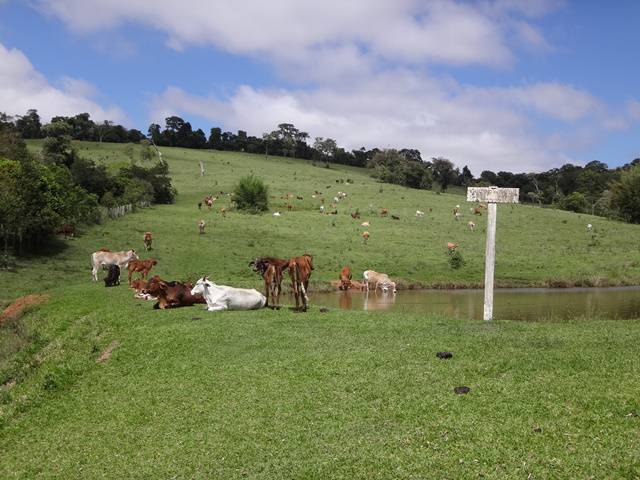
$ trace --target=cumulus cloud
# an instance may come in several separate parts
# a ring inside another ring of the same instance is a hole
[[[177,4],[171,0],[156,0],[151,9],[147,0],[37,0],[36,5],[43,11],[60,19],[77,32],[84,33],[109,30],[128,22],[134,22],[165,32],[169,47],[180,49],[193,45],[211,45],[228,52],[245,55],[268,56],[270,60],[283,63],[299,61],[301,57],[336,47],[340,50],[344,45],[361,46],[361,54],[386,61],[409,64],[424,62],[435,62],[459,65],[479,64],[486,65],[503,65],[513,61],[509,24],[517,21],[520,34],[534,46],[549,47],[542,34],[529,24],[529,18],[551,9],[550,2],[538,1],[529,2],[503,1],[467,3],[444,0],[425,2],[414,0],[368,0],[309,2],[287,0],[231,2],[227,0],[185,0]]]
[[[4,113],[11,115],[22,115],[29,109],[36,108],[43,119],[48,122],[52,116],[60,115],[67,116],[88,111],[94,120],[103,120],[107,119],[122,123],[127,123],[126,115],[118,108],[114,107],[104,108],[90,98],[96,95],[96,89],[86,81],[67,77],[61,79],[62,88],[57,88],[51,85],[41,73],[37,71],[25,55],[19,49],[9,49],[0,43],[0,107]]]
[[[268,90],[242,86],[226,99],[191,95],[176,87],[170,87],[153,99],[153,113],[156,120],[172,114],[199,116],[230,130],[244,129],[255,136],[272,129],[280,122],[290,122],[313,136],[336,138],[341,146],[352,149],[363,147],[417,148],[426,156],[446,156],[461,166],[467,164],[477,175],[483,169],[528,171],[539,170],[568,159],[565,155],[544,144],[543,135],[531,135],[531,126],[525,112],[517,113],[507,101],[494,102],[495,92],[486,91],[484,96],[460,86],[452,88],[450,81],[440,81],[408,71],[394,71],[368,78],[356,84],[310,90]]]

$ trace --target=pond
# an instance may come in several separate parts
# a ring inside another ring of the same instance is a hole
[[[623,319],[640,318],[640,287],[616,287],[614,288],[582,288],[560,289],[529,288],[525,289],[496,289],[494,299],[494,319],[537,320],[581,318]],[[397,294],[351,291],[345,292],[315,293],[310,296],[310,300],[313,305],[349,310],[383,310],[393,312],[404,312],[447,315],[456,318],[483,319],[483,290],[473,289],[457,289],[455,290],[401,290]]]

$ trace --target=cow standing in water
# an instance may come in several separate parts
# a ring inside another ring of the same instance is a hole
[[[349,267],[348,266],[344,266],[341,271],[340,274],[340,282],[339,289],[342,290],[349,290],[351,287],[352,274]]]

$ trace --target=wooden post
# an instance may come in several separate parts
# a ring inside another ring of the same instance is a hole
[[[493,186],[491,187],[469,187],[467,191],[467,201],[484,202],[488,203],[487,230],[485,257],[484,307],[483,318],[486,322],[492,320],[493,314],[493,303],[495,256],[496,223],[497,211],[497,203],[518,203],[519,199],[519,188],[500,188]]]
[[[493,315],[493,301],[494,279],[495,254],[496,221],[497,207],[497,203],[488,203],[487,231],[485,255],[485,272],[484,295],[484,312],[483,319],[486,321],[491,320]]]

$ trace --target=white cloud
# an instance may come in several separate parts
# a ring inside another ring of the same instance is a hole
[[[66,77],[61,78],[62,88],[57,88],[51,85],[43,75],[35,69],[28,59],[20,50],[7,48],[0,44],[0,109],[10,115],[20,115],[33,108],[37,109],[43,121],[49,121],[52,116],[60,115],[67,116],[88,111],[94,120],[103,120],[108,119],[120,123],[127,123],[126,115],[118,108],[114,107],[104,108],[90,98],[96,94],[95,87],[83,80]]]
[[[110,30],[129,22],[141,24],[166,33],[168,46],[179,50],[192,45],[210,45],[228,52],[264,58],[280,63],[299,62],[301,57],[322,51],[358,46],[359,54],[380,60],[400,64],[435,62],[458,65],[479,64],[492,66],[509,64],[513,59],[510,22],[518,22],[521,33],[532,46],[549,47],[542,34],[529,24],[529,18],[550,10],[549,2],[502,1],[467,3],[445,0],[422,1],[416,0],[366,0],[310,2],[295,0],[250,0],[239,2],[224,0],[187,0],[177,3],[172,0],[156,0],[150,9],[148,0],[36,0],[39,9],[62,20],[73,30],[82,33]]]
[[[312,135],[335,138],[341,146],[352,149],[364,147],[418,148],[426,159],[431,156],[446,156],[460,166],[467,164],[476,174],[485,169],[519,171],[539,170],[567,160],[566,156],[543,143],[543,138],[530,133],[531,127],[525,114],[516,112],[507,104],[494,101],[494,91],[483,96],[462,87],[452,88],[450,81],[441,81],[407,71],[394,71],[367,78],[356,84],[313,90],[260,90],[244,85],[225,100],[190,95],[176,87],[168,88],[153,100],[153,120],[157,121],[171,114],[199,116],[232,131],[242,129],[258,136],[283,122],[290,122]]]

